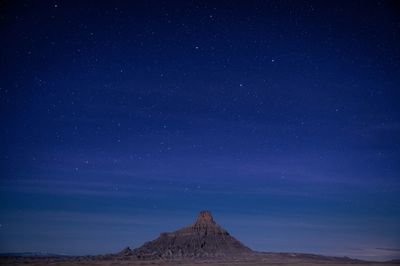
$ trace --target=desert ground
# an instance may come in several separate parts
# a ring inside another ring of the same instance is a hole
[[[123,260],[109,260],[81,258],[69,259],[39,258],[0,258],[0,265],[9,266],[90,266],[115,266],[119,265],[124,266],[153,265],[161,265],[165,266],[182,265],[190,266],[199,265],[222,266],[227,266],[231,265],[238,266],[259,266],[263,265],[272,266],[335,266],[343,265],[374,266],[389,266],[400,265],[397,263],[381,262],[383,263],[375,262],[338,262],[316,261],[309,261],[298,259],[270,260],[222,260],[196,260],[192,261],[188,260],[157,260],[145,261]]]

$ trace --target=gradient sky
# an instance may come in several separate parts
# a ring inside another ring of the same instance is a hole
[[[400,258],[400,8],[390,1],[277,1],[243,1],[235,4],[230,1],[193,2],[151,1],[114,1],[3,1],[0,5],[0,111],[1,117],[0,140],[0,252],[38,251],[68,254],[95,254],[118,251],[126,246],[136,247],[165,231],[171,231],[192,222],[200,209],[208,209],[213,212],[215,220],[252,249],[266,251],[292,251],[347,256],[370,259]]]

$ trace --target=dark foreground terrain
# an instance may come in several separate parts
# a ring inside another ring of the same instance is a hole
[[[377,263],[379,262],[365,262],[348,259],[318,258],[306,258],[299,256],[290,257],[290,253],[283,256],[278,255],[274,256],[268,256],[255,258],[225,259],[214,259],[210,260],[204,259],[188,260],[190,259],[172,260],[165,259],[157,260],[134,260],[116,259],[87,257],[65,258],[42,258],[12,257],[0,257],[0,265],[9,266],[90,266],[103,266],[130,265],[134,266],[139,265],[162,265],[166,266],[179,265],[185,265],[189,266],[196,265],[226,266],[230,265],[241,266],[252,266],[271,265],[287,266],[291,265],[298,266],[315,266],[319,265],[324,266],[347,265],[370,266],[389,266],[400,265],[399,263],[393,262]]]

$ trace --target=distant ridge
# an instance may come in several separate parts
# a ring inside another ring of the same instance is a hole
[[[210,211],[201,211],[198,216],[197,220],[191,225],[170,233],[161,233],[157,239],[146,243],[140,247],[135,249],[125,248],[118,255],[135,257],[141,259],[170,258],[205,258],[228,257],[236,257],[250,254],[254,252],[228,233],[228,232],[215,222]]]
[[[13,252],[11,253],[0,253],[0,256],[5,257],[68,257],[68,255],[57,254],[53,253],[41,252]]]

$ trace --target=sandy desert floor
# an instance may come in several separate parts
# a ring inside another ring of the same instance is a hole
[[[310,262],[312,261],[295,260],[282,260],[278,261],[270,260],[266,261],[260,260],[255,260],[215,261],[184,261],[180,260],[170,261],[155,260],[151,261],[140,261],[108,260],[88,260],[82,259],[70,260],[48,259],[9,258],[0,258],[0,265],[9,266],[88,266],[115,266],[122,265],[120,266],[159,265],[167,266],[180,265],[193,266],[197,265],[226,266],[232,265],[237,266],[259,266],[263,265],[272,266],[327,266],[348,265],[369,266],[389,266],[400,265],[395,263],[376,263],[372,262],[364,263],[349,263],[318,261]]]

